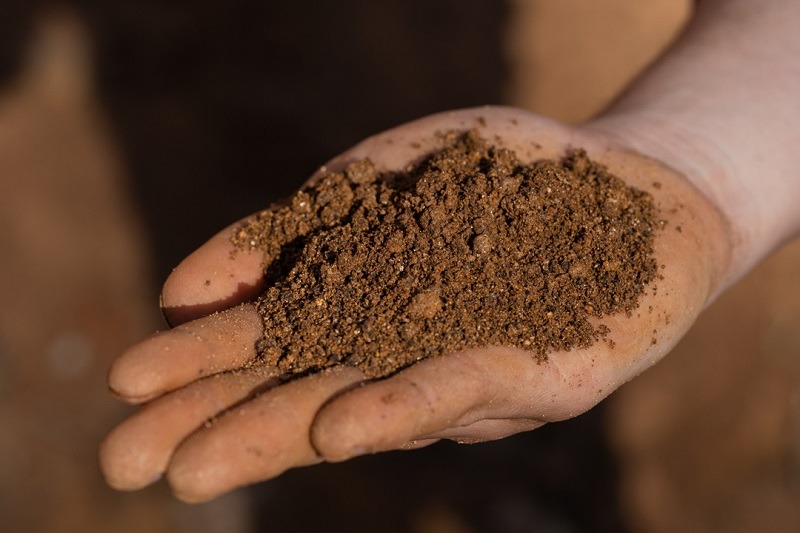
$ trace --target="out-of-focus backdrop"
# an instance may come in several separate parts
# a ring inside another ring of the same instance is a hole
[[[104,486],[96,466],[95,449],[105,432],[128,411],[110,398],[103,382],[109,363],[122,349],[163,325],[157,309],[158,286],[181,258],[222,226],[291,192],[317,165],[371,133],[437,110],[490,103],[519,105],[573,123],[597,113],[670,44],[691,16],[690,0],[507,0],[503,2],[396,0],[202,2],[186,5],[140,0],[38,2],[6,0],[0,22],[0,518],[0,531],[87,532],[412,531],[416,532],[633,531],[797,531],[800,516],[800,243],[785,247],[711,307],[688,336],[666,360],[585,416],[503,441],[467,447],[447,444],[289,472],[277,479],[203,505],[187,506],[172,499],[163,483],[137,493],[117,493]]]

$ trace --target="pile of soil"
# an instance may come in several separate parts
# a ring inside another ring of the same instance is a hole
[[[608,331],[593,318],[634,309],[645,286],[658,274],[653,252],[655,213],[651,195],[627,185],[579,150],[572,151],[561,161],[544,160],[522,165],[513,151],[492,146],[473,132],[445,135],[442,148],[402,172],[381,172],[367,159],[351,165],[342,173],[327,173],[281,206],[262,212],[232,237],[238,247],[265,251],[267,287],[256,305],[264,323],[264,334],[257,346],[261,359],[290,374],[311,372],[339,364],[357,366],[370,378],[386,376],[421,359],[467,348],[493,345],[523,348],[542,361],[549,351],[590,346]]]

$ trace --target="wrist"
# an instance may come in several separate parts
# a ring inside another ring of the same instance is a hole
[[[786,0],[773,0],[758,4],[744,0],[712,1],[702,3],[691,26],[676,46],[628,91],[608,112],[584,127],[615,139],[622,145],[658,160],[685,176],[723,215],[731,237],[731,264],[725,283],[732,283],[773,250],[800,232],[800,212],[794,204],[800,195],[798,135],[796,126],[800,113],[795,96],[800,88],[800,69],[796,60],[800,45],[795,29],[800,19],[800,4]]]
[[[714,293],[718,294],[737,281],[779,246],[794,236],[797,231],[796,210],[792,206],[795,196],[773,189],[774,182],[763,178],[764,174],[770,172],[769,168],[746,167],[712,136],[654,114],[641,114],[634,117],[624,116],[612,116],[599,119],[582,127],[587,131],[603,135],[622,147],[658,161],[672,169],[686,180],[708,204],[709,208],[717,211],[722,225],[728,259],[721,272]]]

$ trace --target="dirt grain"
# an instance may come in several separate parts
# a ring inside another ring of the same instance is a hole
[[[232,236],[237,247],[264,251],[267,287],[256,305],[264,323],[264,335],[256,347],[262,359],[289,374],[306,373],[341,364],[357,366],[370,378],[387,376],[417,361],[469,347],[512,346],[532,351],[532,356],[544,361],[549,351],[589,346],[608,332],[593,319],[614,313],[631,311],[658,271],[653,255],[654,234],[658,226],[651,195],[627,185],[579,150],[570,151],[561,161],[544,160],[524,165],[511,150],[493,146],[473,132],[448,134],[442,138],[442,148],[401,172],[381,172],[368,159],[351,165],[343,173],[328,173],[290,198],[284,205],[262,212]]]

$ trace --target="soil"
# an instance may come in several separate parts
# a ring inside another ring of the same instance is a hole
[[[492,146],[473,132],[443,135],[442,148],[401,172],[382,172],[367,159],[351,165],[342,173],[328,173],[281,205],[262,212],[232,237],[238,248],[264,250],[267,287],[256,304],[266,329],[256,348],[262,359],[289,374],[308,373],[339,364],[358,366],[369,378],[384,377],[422,359],[470,347],[509,346],[525,349],[542,362],[549,351],[591,346],[609,331],[598,319],[611,313],[631,312],[658,270],[653,255],[655,212],[651,195],[626,184],[580,150],[571,151],[561,161],[543,160],[527,165],[520,162],[513,151]]]

